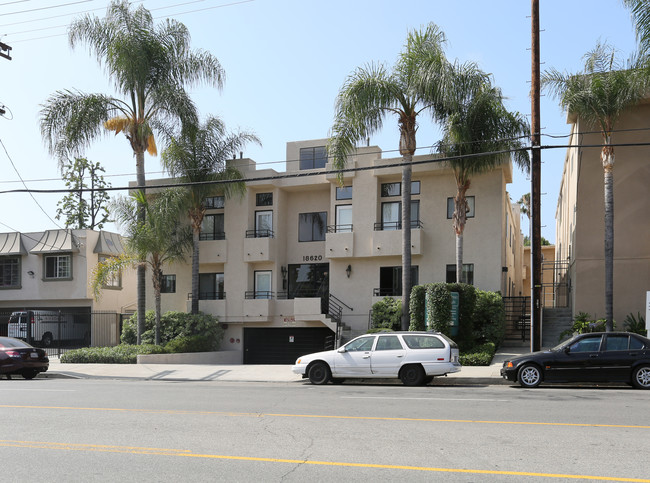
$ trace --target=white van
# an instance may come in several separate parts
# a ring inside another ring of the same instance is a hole
[[[72,314],[61,314],[57,311],[37,310],[25,310],[27,311],[14,312],[10,315],[8,326],[8,336],[24,340],[27,340],[27,323],[29,322],[31,326],[31,338],[33,342],[42,346],[47,347],[51,346],[54,340],[65,341],[71,341],[73,340],[84,341],[89,338],[89,324],[76,323]]]

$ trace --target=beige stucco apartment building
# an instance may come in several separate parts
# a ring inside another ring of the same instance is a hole
[[[206,201],[207,210],[200,241],[200,311],[216,315],[227,328],[222,350],[233,351],[233,360],[246,363],[288,363],[298,355],[336,345],[338,314],[344,338],[368,331],[370,307],[384,296],[401,296],[401,175],[400,158],[384,158],[378,146],[362,147],[350,160],[342,187],[327,161],[325,139],[287,143],[286,172],[258,168],[250,158],[232,160],[247,180],[245,196],[226,199],[216,195]],[[471,180],[470,209],[464,235],[464,261],[470,282],[480,289],[520,296],[522,289],[521,266],[523,254],[518,207],[511,202],[505,187],[513,175],[510,162],[500,168]],[[451,170],[439,162],[425,162],[435,157],[428,155],[414,157],[412,194],[412,275],[414,283],[455,281],[455,238],[451,218],[456,185]],[[190,263],[165,267],[162,309],[189,311],[191,286]],[[148,289],[148,308],[153,306],[152,289]],[[151,182],[164,185],[164,179]]]
[[[105,231],[56,229],[41,232],[23,233],[16,232],[0,233],[0,271],[2,275],[0,286],[0,324],[6,324],[11,312],[37,309],[52,310],[84,315],[86,321],[91,313],[109,313],[115,316],[93,318],[90,344],[95,345],[115,345],[119,343],[119,314],[135,311],[135,270],[126,270],[121,275],[113,277],[108,285],[103,288],[100,300],[94,299],[90,284],[92,273],[98,262],[107,257],[118,256],[123,252],[123,241],[120,235]]]
[[[587,312],[594,318],[605,318],[604,253],[604,223],[603,170],[600,158],[602,139],[595,129],[574,116],[569,116],[571,131],[570,144],[578,147],[567,149],[556,213],[556,260],[570,262],[567,277],[570,282],[570,304],[574,315],[580,312]],[[617,122],[612,139],[615,146],[614,185],[614,318],[617,328],[624,329],[624,319],[629,313],[645,315],[646,292],[650,290],[650,146],[641,144],[650,141],[650,103],[646,102],[625,112]]]

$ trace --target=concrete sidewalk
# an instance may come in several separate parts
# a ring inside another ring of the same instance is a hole
[[[61,364],[57,358],[51,358],[49,371],[37,377],[42,378],[118,379],[180,381],[215,381],[238,382],[272,382],[299,383],[307,381],[291,371],[291,365],[227,365],[165,364]],[[473,384],[490,385],[511,383],[502,379],[500,375],[500,369],[504,360],[529,352],[527,348],[507,347],[497,352],[490,366],[464,366],[460,372],[435,378],[431,385],[458,385]]]

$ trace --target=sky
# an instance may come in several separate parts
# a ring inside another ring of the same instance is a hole
[[[223,91],[204,86],[190,90],[202,116],[218,115],[229,129],[254,132],[263,145],[246,147],[243,155],[257,161],[258,169],[269,168],[284,172],[287,142],[328,137],[333,120],[336,95],[347,77],[358,67],[375,62],[393,66],[409,32],[434,21],[447,36],[446,56],[451,60],[473,61],[492,76],[494,84],[502,89],[508,109],[530,116],[531,35],[530,0],[147,0],[135,2],[148,8],[158,23],[172,17],[188,26],[192,39],[192,48],[206,50],[218,58],[227,75]],[[55,220],[57,203],[66,193],[10,193],[16,189],[47,190],[64,189],[57,160],[49,154],[40,135],[39,112],[49,96],[58,90],[75,89],[89,93],[117,94],[100,65],[83,45],[71,50],[66,33],[72,19],[84,13],[104,17],[109,0],[0,0],[0,41],[12,47],[12,61],[0,57],[0,104],[6,111],[0,122],[0,232],[30,232],[64,227],[64,220]],[[542,70],[552,67],[569,73],[581,70],[583,57],[599,40],[611,43],[625,59],[636,47],[630,15],[619,0],[540,0],[540,43]],[[110,134],[94,143],[84,154],[89,160],[100,163],[106,171],[105,178],[114,187],[125,187],[135,179],[135,160],[127,139]],[[542,237],[555,242],[555,214],[565,152],[564,148],[542,150]],[[555,98],[544,96],[541,101],[542,145],[564,145],[570,127]],[[383,129],[369,140],[384,151],[384,157],[396,157],[399,138],[396,118],[386,118]],[[423,118],[417,133],[418,154],[429,154],[441,135],[438,127]],[[513,202],[531,190],[529,177],[517,170],[507,188]],[[158,158],[146,155],[147,180],[165,177]],[[528,220],[523,216],[522,232],[528,235]],[[120,230],[110,223],[105,229]]]

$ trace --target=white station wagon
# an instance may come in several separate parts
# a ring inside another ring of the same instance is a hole
[[[432,381],[434,376],[439,376],[460,371],[459,352],[456,343],[443,334],[430,332],[388,332],[363,335],[354,339],[338,349],[315,353],[300,357],[292,368],[293,372],[309,379],[312,384],[341,383],[346,378],[400,378],[405,385],[414,386],[426,384]]]

